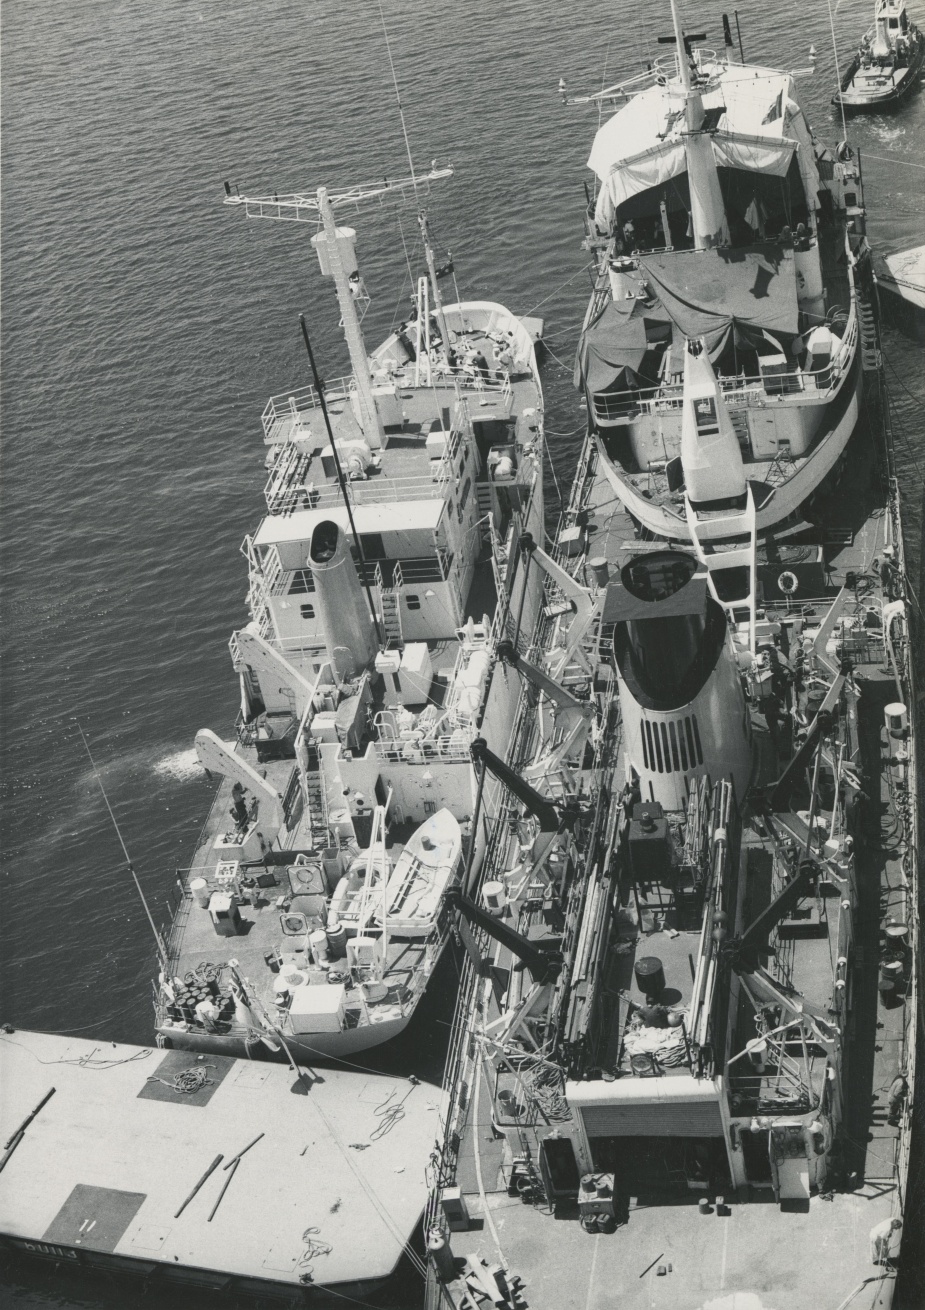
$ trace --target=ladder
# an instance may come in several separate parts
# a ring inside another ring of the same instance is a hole
[[[313,741],[308,741],[308,763],[306,771],[306,797],[309,820],[313,844],[319,835],[327,829],[327,812],[323,784],[317,747]]]
[[[751,445],[747,409],[730,406],[727,399],[726,409],[744,459],[751,456]]]
[[[492,522],[490,517],[492,513],[492,490],[490,482],[475,482],[477,512],[479,520],[480,539],[483,545],[492,545]]]
[[[404,645],[402,632],[399,590],[394,586],[381,588],[381,614],[383,630],[387,648],[400,649]]]
[[[856,302],[859,326],[862,361],[862,368],[864,372],[875,372],[879,370],[882,363],[878,332],[873,309],[869,302],[863,299],[858,295]]]
[[[735,624],[735,611],[747,605],[749,618],[749,651],[754,654],[755,646],[757,572],[756,566],[757,546],[757,512],[751,483],[746,483],[747,502],[744,510],[719,517],[711,517],[711,525],[722,525],[722,539],[744,536],[748,536],[748,544],[706,554],[698,534],[698,516],[689,498],[685,494],[685,509],[692,542],[698,559],[708,569],[708,583],[714,599],[724,608]],[[749,584],[747,597],[724,602],[718,594],[713,578],[714,574],[729,568],[745,566],[749,572]]]

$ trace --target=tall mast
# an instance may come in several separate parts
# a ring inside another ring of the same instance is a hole
[[[229,182],[225,181],[226,205],[243,206],[248,217],[316,224],[321,216],[329,267],[334,281],[360,404],[361,422],[369,445],[382,446],[383,428],[373,395],[368,358],[356,306],[343,256],[344,237],[338,238],[334,210],[342,205],[356,208],[365,201],[390,197],[429,186],[432,182],[452,176],[452,167],[438,167],[435,160],[427,172],[413,173],[408,177],[363,184],[330,193],[326,187],[319,187],[314,195],[299,193],[283,195],[248,196],[233,191]]]
[[[686,101],[686,132],[684,140],[690,195],[692,223],[695,249],[702,250],[729,242],[729,232],[712,144],[709,135],[703,132],[704,111],[700,90],[692,83],[688,52],[681,26],[677,0],[670,0],[680,78]]]
[[[430,239],[429,226],[426,214],[422,209],[417,217],[422,236],[426,261],[430,277],[435,311],[445,351],[449,362],[450,339],[443,309],[443,304],[436,271],[433,250]]]
[[[383,425],[373,397],[368,358],[356,306],[342,258],[334,213],[326,187],[319,187],[317,192],[318,206],[327,240],[327,251],[343,323],[344,331],[360,401],[361,425],[370,445],[378,448],[384,444]]]

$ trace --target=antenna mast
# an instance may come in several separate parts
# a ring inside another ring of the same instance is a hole
[[[333,192],[322,186],[312,195],[295,193],[286,195],[250,196],[233,193],[229,182],[225,182],[225,205],[244,206],[247,218],[264,218],[317,224],[320,217],[325,237],[325,251],[334,281],[359,399],[364,434],[371,445],[377,447],[383,445],[383,430],[373,394],[368,358],[355,300],[344,263],[341,243],[346,239],[339,236],[334,211],[347,205],[357,208],[363,200],[378,199],[428,186],[431,182],[453,176],[452,167],[438,168],[434,161],[428,171],[392,181],[388,179]]]
[[[439,286],[429,228],[428,220],[425,212],[421,211],[418,216],[418,221],[422,236],[425,256],[430,278],[435,311],[443,342],[443,346],[449,362],[450,338],[444,313],[442,297]]]

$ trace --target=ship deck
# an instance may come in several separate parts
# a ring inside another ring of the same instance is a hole
[[[849,1304],[871,1310],[885,1304],[893,1285],[893,1271],[880,1271],[870,1263],[869,1230],[890,1216],[892,1195],[880,1185],[870,1184],[828,1200],[815,1197],[807,1213],[785,1212],[762,1195],[730,1201],[725,1214],[699,1212],[695,1193],[687,1204],[631,1204],[629,1225],[612,1234],[586,1234],[577,1221],[564,1221],[499,1191],[469,1199],[470,1214],[486,1226],[467,1243],[454,1236],[454,1245],[460,1252],[478,1249],[491,1264],[498,1259],[510,1273],[518,1272],[525,1282],[523,1296],[530,1310],[604,1310],[619,1304],[620,1310],[803,1310],[831,1310]]]
[[[328,985],[327,971],[312,964],[306,932],[286,933],[289,911],[299,906],[300,887],[296,874],[285,864],[271,864],[243,870],[252,876],[255,885],[246,889],[238,883],[237,902],[242,931],[231,937],[218,936],[208,910],[199,906],[190,891],[189,881],[197,877],[212,879],[222,856],[217,846],[228,824],[227,809],[232,784],[225,779],[219,789],[188,876],[181,905],[171,927],[168,943],[169,974],[186,980],[204,968],[221,969],[234,958],[238,973],[253,984],[264,1008],[282,1024],[274,1009],[274,984],[288,968],[300,971],[312,985]],[[388,942],[385,959],[389,976],[387,993],[380,1001],[361,1002],[357,989],[348,988],[346,1018],[349,1027],[368,1023],[373,1011],[378,1022],[402,1017],[402,993],[427,950],[425,942],[392,938]],[[386,838],[387,852],[393,867],[416,824],[393,824]],[[292,760],[269,761],[265,766],[269,780],[283,791],[294,766]],[[292,859],[297,851],[313,849],[307,814],[291,835]],[[216,1025],[217,1035],[244,1036],[229,1019]],[[260,875],[260,880],[272,884],[260,887],[254,875]]]
[[[23,1032],[0,1035],[0,1063],[4,1092],[0,1109],[0,1132],[6,1141],[51,1088],[57,1089],[30,1125],[0,1175],[0,1238],[7,1244],[69,1263],[139,1273],[152,1283],[182,1282],[291,1298],[304,1281],[313,1281],[320,1304],[325,1284],[357,1296],[392,1274],[418,1222],[426,1197],[425,1170],[435,1135],[440,1092],[430,1084],[356,1073],[306,1070],[300,1080],[285,1066]],[[189,1070],[207,1081],[192,1094],[174,1091],[174,1079]],[[182,1205],[217,1154],[223,1160],[181,1214]],[[263,1134],[232,1171],[222,1169],[259,1134]],[[401,1110],[384,1118],[383,1107]]]
[[[865,840],[857,854],[862,902],[858,908],[851,1015],[848,1090],[842,1136],[845,1149],[839,1186],[792,1207],[776,1204],[771,1188],[753,1184],[725,1194],[721,1210],[714,1192],[676,1189],[670,1194],[638,1172],[616,1233],[586,1233],[571,1202],[552,1210],[534,1195],[509,1195],[512,1153],[493,1131],[491,1090],[479,1076],[458,1153],[456,1179],[468,1210],[470,1232],[450,1234],[455,1257],[477,1253],[490,1265],[502,1264],[508,1284],[520,1275],[519,1302],[535,1310],[599,1310],[617,1304],[624,1310],[845,1310],[848,1306],[874,1310],[891,1305],[897,1265],[875,1265],[871,1260],[870,1230],[895,1215],[901,1204],[897,1183],[901,1131],[888,1122],[889,1089],[909,1046],[909,1008],[877,991],[884,919],[908,913],[908,891],[893,837],[896,810],[882,743],[884,702],[898,698],[896,683],[883,661],[881,644],[879,658],[857,657],[855,675],[862,688],[858,718],[860,772],[875,783]],[[825,651],[838,618],[855,611],[856,595],[846,584],[848,572],[869,575],[884,547],[885,518],[878,505],[879,483],[870,431],[863,422],[853,438],[845,477],[837,490],[818,496],[812,511],[819,528],[805,521],[795,530],[825,546],[826,594],[779,609],[792,625],[816,632],[815,650],[834,676],[837,661]],[[683,1008],[690,991],[690,953],[696,950],[695,936],[662,916],[656,887],[638,910],[647,930],[641,937],[629,920],[623,934],[619,914],[601,1011],[608,1039],[602,1047],[601,1067],[627,1072],[623,1049],[627,998],[641,1003],[632,964],[642,954],[661,958],[672,1005]],[[631,553],[665,546],[638,541],[626,512],[602,473],[592,463],[585,487],[587,554],[607,558],[612,575]],[[828,921],[823,909],[819,931],[788,942],[793,982],[808,999],[826,1005],[833,981],[834,911]],[[745,819],[741,866],[748,869],[745,918],[750,921],[769,901],[760,866],[769,842],[766,831]],[[784,768],[766,724],[754,715],[757,777],[771,780]],[[556,1124],[523,1125],[521,1152],[539,1158],[539,1142]],[[446,1285],[446,1304],[465,1306],[461,1276]],[[779,822],[799,839],[807,830],[798,813],[784,813]],[[503,977],[486,999],[485,1024],[495,1019]],[[689,1072],[684,1062],[658,1069],[665,1077]],[[822,1060],[813,1063],[812,1080],[816,1092]],[[706,1196],[708,1213],[697,1205]],[[495,963],[509,963],[499,951]]]

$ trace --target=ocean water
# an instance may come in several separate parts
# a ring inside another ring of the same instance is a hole
[[[177,868],[187,861],[212,796],[191,751],[198,727],[229,731],[238,705],[226,639],[245,618],[246,569],[237,548],[263,511],[260,413],[268,396],[309,381],[297,316],[305,313],[323,372],[344,372],[346,357],[328,284],[319,277],[306,225],[252,222],[222,205],[224,178],[253,193],[341,186],[409,171],[381,23],[385,13],[414,162],[451,162],[457,171],[426,202],[438,242],[452,252],[462,295],[491,297],[546,318],[550,350],[544,364],[550,454],[557,483],[567,489],[583,429],[569,372],[588,289],[587,255],[581,251],[584,168],[598,111],[561,105],[556,83],[590,90],[638,70],[671,26],[667,7],[596,0],[394,4],[221,0],[72,0],[8,0],[2,15],[2,575],[2,959],[0,1021],[99,1039],[150,1042],[152,943],[76,725],[81,725],[145,891],[160,918]],[[849,138],[861,149],[873,244],[888,251],[923,241],[925,99],[919,94],[900,114],[853,121]],[[801,98],[818,133],[834,143],[842,133],[831,98],[836,68],[825,5],[749,0],[739,12],[747,56],[784,68],[806,67],[810,42],[819,50],[816,75],[800,83]],[[373,301],[364,326],[373,343],[410,310],[406,247],[415,277],[421,269],[414,206],[371,206],[344,218],[359,230],[358,256]],[[912,567],[918,569],[923,457],[921,349],[898,331],[886,332]],[[121,1308],[135,1293],[18,1266],[0,1276],[0,1305]],[[835,21],[842,63],[868,22],[869,0],[842,0]],[[688,2],[689,24],[721,43],[720,14]]]

